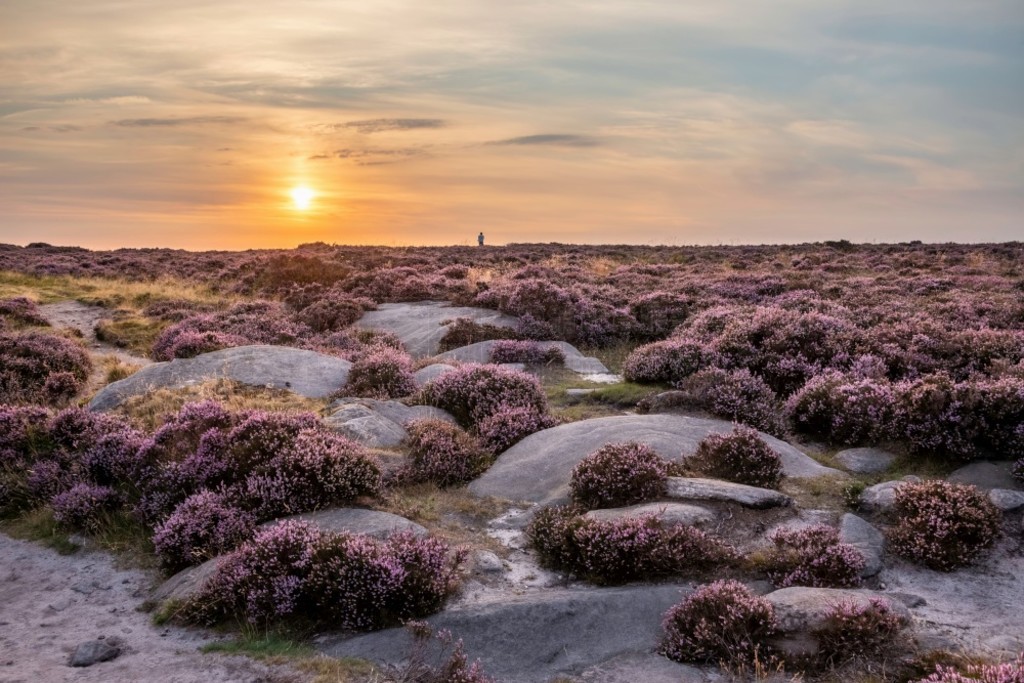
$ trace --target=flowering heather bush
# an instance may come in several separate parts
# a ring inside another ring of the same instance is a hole
[[[380,628],[437,611],[457,587],[457,570],[465,555],[459,551],[452,556],[447,545],[433,538],[418,539],[410,533],[398,533],[384,542],[362,535],[327,534],[303,522],[286,521],[265,529],[228,556],[200,593],[183,606],[182,614],[187,621],[210,624],[232,617],[253,625],[291,618],[348,630],[366,630]]]
[[[656,517],[649,515],[639,517],[604,521],[590,519],[580,515],[578,509],[569,506],[545,508],[537,512],[527,529],[527,536],[544,564],[555,569],[569,572],[598,585],[613,585],[633,581],[691,574],[731,561],[736,555],[731,547],[695,528],[683,525],[664,526]]]
[[[636,442],[608,444],[584,458],[573,469],[569,486],[573,501],[588,509],[606,508],[626,506],[659,497],[665,493],[669,464],[648,445]]]
[[[994,544],[1001,532],[1002,516],[998,509],[974,486],[951,483],[941,480],[903,484],[896,489],[893,515],[898,523],[889,529],[888,540],[894,552],[913,562],[941,571],[950,571],[973,563]]]
[[[135,459],[139,449],[147,442],[144,434],[128,425],[122,425],[102,435],[92,444],[82,449],[79,454],[79,458],[89,478],[98,484],[112,486],[119,483],[129,483],[135,466]]]
[[[955,668],[938,665],[933,673],[916,683],[1024,683],[1024,653],[1021,653],[1014,661],[997,664],[969,664],[962,671]]]
[[[412,368],[412,362],[409,356],[403,352],[387,347],[376,347],[359,356],[354,362],[349,372],[348,381],[344,389],[345,394],[382,399],[398,398],[410,395],[416,391],[416,384]]]
[[[93,531],[97,529],[105,515],[120,506],[121,500],[117,492],[113,488],[85,483],[78,483],[69,489],[54,496],[51,502],[55,520],[67,528]]]
[[[876,658],[893,647],[893,641],[908,625],[905,618],[894,612],[888,600],[873,597],[867,604],[860,604],[854,601],[842,601],[832,607],[826,616],[824,624],[813,632],[819,647],[818,654],[823,664],[838,665],[849,660],[859,658]]]
[[[410,478],[419,481],[431,481],[442,487],[456,486],[464,484],[479,476],[491,463],[491,457],[477,440],[457,426],[441,420],[418,420],[406,425],[408,432],[407,442],[411,450],[412,460],[410,468]]]
[[[471,344],[489,340],[515,339],[519,336],[515,330],[505,327],[479,323],[469,318],[456,318],[456,319],[444,322],[447,328],[445,334],[439,342],[439,352],[443,352]]]
[[[0,405],[0,469],[7,467],[21,467],[32,461],[41,453],[49,449],[49,439],[47,425],[50,418],[50,412],[39,406]]]
[[[982,437],[982,445],[1000,454],[1024,454],[1024,376],[1007,376],[991,381],[978,383],[977,388],[980,393],[985,427]]]
[[[414,639],[411,651],[407,658],[408,663],[394,676],[394,680],[411,681],[418,683],[498,683],[486,676],[479,661],[470,664],[464,650],[463,641],[454,639],[450,631],[442,629],[435,632],[428,622],[412,620],[406,623],[405,627],[410,631]],[[436,640],[440,650],[436,657],[438,663],[434,665],[428,662],[428,651],[431,640]]]
[[[911,382],[903,382],[896,385],[897,404],[894,431],[914,452],[925,452],[965,459],[979,456],[978,444],[982,442],[986,427],[984,420],[985,410],[983,393],[977,386],[967,383],[956,384],[945,375],[933,375],[926,378]]]
[[[891,384],[886,380],[855,379],[836,373],[826,373],[813,378],[787,401],[786,411],[794,431],[810,435],[833,444],[854,445],[879,442],[888,436],[894,422],[896,394]]]
[[[152,355],[155,360],[163,361],[175,358],[175,353],[182,351],[191,352],[203,344],[203,340],[208,339],[218,342],[229,342],[234,346],[249,344],[270,344],[300,346],[302,341],[315,336],[309,326],[295,319],[282,303],[256,301],[237,304],[226,311],[193,315],[166,328],[154,343]]]
[[[704,410],[718,417],[747,425],[778,437],[784,436],[785,432],[782,403],[768,385],[745,369],[728,371],[717,368],[707,368],[674,385],[685,393],[687,403]]]
[[[438,407],[449,412],[464,426],[472,426],[494,414],[502,408],[530,408],[543,415],[547,413],[547,401],[546,396],[538,380],[529,374],[495,366],[466,364],[429,382],[422,390],[420,402]]]
[[[216,331],[199,331],[185,330],[175,335],[172,340],[165,345],[161,345],[161,354],[166,361],[177,358],[192,358],[205,353],[244,345],[250,342],[243,337]]]
[[[21,333],[0,333],[0,394],[6,402],[15,403],[59,404],[67,401],[80,391],[91,371],[92,364],[86,352],[78,343],[63,337],[30,331]]]
[[[565,359],[564,354],[561,349],[555,346],[546,346],[536,341],[524,340],[499,340],[491,347],[490,362],[495,363],[512,363],[545,364],[563,363]]]
[[[626,380],[639,383],[652,382],[663,382],[676,383],[710,365],[714,365],[718,359],[717,355],[700,342],[682,338],[674,338],[642,345],[633,350],[626,359],[623,365],[623,375]]]
[[[855,547],[840,542],[838,531],[829,525],[820,524],[798,529],[782,528],[774,532],[768,539],[775,545],[767,554],[765,564],[769,578],[779,588],[798,586],[841,588],[860,586],[861,574],[866,561]]]
[[[317,300],[300,309],[294,316],[297,321],[306,325],[316,333],[332,332],[344,329],[358,320],[367,309],[361,301],[345,298],[332,291],[332,296]]]
[[[747,485],[774,488],[778,486],[783,476],[781,458],[768,444],[763,441],[757,431],[748,427],[737,425],[730,434],[710,434],[701,441],[694,456],[688,459],[686,464],[696,470],[711,477],[723,479]]]
[[[256,525],[256,519],[250,514],[232,506],[219,494],[204,490],[189,497],[163,522],[156,527],[153,539],[156,553],[165,569],[172,572],[191,565],[199,564],[210,558],[231,550],[251,537]]]
[[[661,653],[675,661],[686,663],[717,664],[721,662],[750,665],[757,661],[765,661],[771,652],[767,641],[779,631],[772,603],[755,595],[745,585],[733,580],[721,580],[700,587],[666,612],[662,624],[665,634],[660,647]]]
[[[500,454],[530,434],[556,426],[558,422],[555,418],[532,407],[515,407],[501,406],[496,411],[479,421],[475,427],[476,434],[488,451],[494,454]]]
[[[629,312],[636,321],[636,337],[645,340],[653,340],[665,338],[680,324],[686,319],[692,306],[690,299],[686,296],[664,291],[654,291],[637,296],[630,301],[628,307]]]
[[[15,325],[42,326],[49,326],[47,319],[43,316],[35,302],[25,297],[15,297],[6,299],[0,299],[0,321],[6,321]]]

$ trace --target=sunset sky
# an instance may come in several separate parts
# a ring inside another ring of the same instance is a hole
[[[1024,239],[1024,4],[1019,0],[715,0],[601,0],[474,2],[467,0],[248,0],[4,0],[0,5],[0,242],[72,244],[90,247],[167,246],[195,249],[289,246],[312,241],[359,244],[470,244],[481,229],[491,243],[542,242],[689,244],[796,242],[844,238],[856,241],[996,241]]]

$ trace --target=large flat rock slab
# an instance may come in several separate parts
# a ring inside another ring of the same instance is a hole
[[[352,439],[374,448],[393,448],[399,446],[407,436],[405,425],[414,420],[435,419],[455,423],[454,418],[447,412],[437,408],[428,406],[407,406],[397,401],[386,401],[364,398],[341,400],[332,405],[333,412],[323,420],[327,426]]]
[[[662,615],[692,589],[689,585],[663,584],[659,585],[596,589],[559,589],[508,597],[501,600],[448,610],[425,619],[434,629],[449,629],[454,637],[463,639],[469,661],[479,658],[487,674],[505,683],[533,683],[550,680],[558,675],[577,673],[618,656],[653,652],[660,640]],[[330,656],[364,658],[382,664],[400,664],[408,655],[411,638],[406,630],[398,628],[345,639],[329,640],[319,647]]]
[[[580,374],[607,374],[611,371],[597,358],[585,356],[571,344],[563,341],[542,341],[537,343],[542,349],[558,348],[564,356],[564,367]],[[439,354],[437,358],[442,361],[448,361],[452,360],[470,363],[490,363],[492,350],[497,340],[488,340],[461,347]]]
[[[711,433],[730,433],[734,427],[731,422],[668,414],[619,416],[591,419],[558,426],[532,434],[502,454],[491,468],[468,486],[473,494],[548,504],[568,502],[569,496],[568,486],[572,469],[589,454],[610,443],[638,441],[649,445],[664,458],[675,461],[692,455],[701,441]],[[822,466],[794,447],[762,432],[760,437],[780,455],[786,476],[807,478],[828,475],[844,476],[837,470]]]
[[[440,341],[447,331],[444,321],[460,318],[468,318],[478,323],[510,328],[517,327],[518,319],[495,310],[473,307],[463,307],[453,306],[447,302],[424,301],[420,302],[380,304],[376,311],[368,311],[354,324],[359,327],[394,333],[402,342],[407,352],[415,358],[429,357],[438,353]]]
[[[248,385],[287,390],[311,398],[326,398],[346,385],[351,362],[339,358],[307,350],[271,345],[250,345],[219,350],[190,358],[152,364],[124,379],[108,385],[99,391],[87,406],[91,410],[107,410],[115,407],[128,398],[162,388],[179,388],[218,379],[230,379]]]
[[[735,503],[755,509],[765,509],[775,507],[785,507],[793,504],[793,499],[779,491],[720,480],[701,478],[668,477],[667,497],[685,500],[703,500]]]
[[[389,512],[357,508],[331,508],[314,512],[298,514],[265,523],[263,526],[272,526],[286,520],[300,521],[308,523],[325,532],[337,534],[344,533],[366,535],[383,540],[396,533],[408,531],[421,538],[429,534],[426,528],[404,517]]]
[[[947,480],[951,482],[974,485],[983,490],[999,489],[1010,490],[1024,490],[1024,484],[1012,474],[1013,461],[979,461],[971,463],[960,468],[948,475]]]

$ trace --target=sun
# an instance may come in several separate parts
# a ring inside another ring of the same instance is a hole
[[[293,188],[290,192],[290,195],[293,201],[294,207],[298,210],[308,210],[316,193],[311,188],[301,186]]]

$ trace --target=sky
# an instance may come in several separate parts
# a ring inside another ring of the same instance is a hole
[[[561,0],[372,0],[145,0],[4,0],[0,5],[0,243],[44,242],[97,248],[164,246],[191,249],[290,247],[307,242],[398,245],[473,244],[481,230],[491,244],[522,242],[685,244],[785,243],[843,239],[859,242],[1024,240],[1024,4],[1018,0]]]

